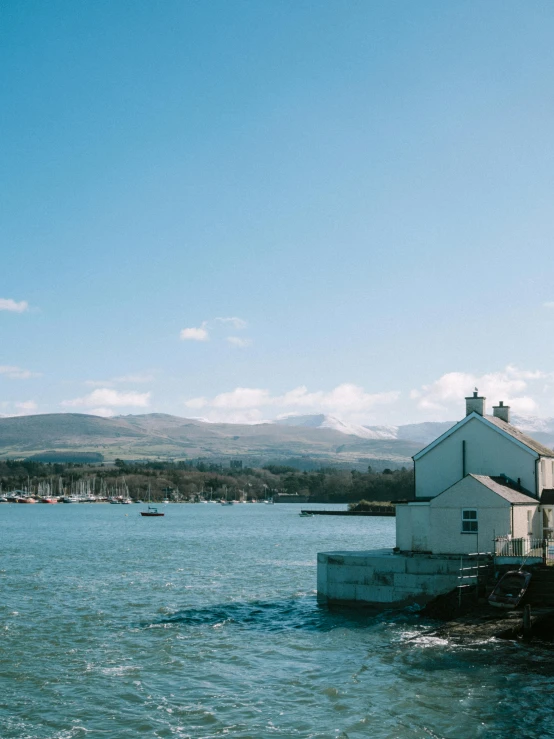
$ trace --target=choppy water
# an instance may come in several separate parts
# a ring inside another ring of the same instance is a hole
[[[0,506],[0,739],[53,739],[150,737],[267,739],[272,738],[475,739],[554,738],[554,654],[515,644],[491,642],[466,649],[417,636],[425,626],[414,613],[329,612],[316,606],[316,552],[324,550],[392,546],[395,519],[326,517],[299,518],[297,506],[167,505],[164,519],[142,519],[137,506],[82,505],[34,506]]]

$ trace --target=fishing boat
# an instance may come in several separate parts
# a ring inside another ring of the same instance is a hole
[[[495,587],[487,601],[492,605],[499,608],[510,609],[516,608],[521,601],[528,587],[531,577],[531,573],[524,570],[513,570],[504,574]]]
[[[298,515],[301,517],[313,517],[313,513],[307,511],[303,511]]]

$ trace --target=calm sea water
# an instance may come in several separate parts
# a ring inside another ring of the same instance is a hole
[[[395,519],[323,517],[299,518],[299,507],[288,505],[166,505],[164,519],[141,519],[138,506],[81,505],[0,505],[0,632],[0,739],[53,739],[150,737],[267,739],[290,737],[401,739],[554,738],[554,653],[515,644],[492,642],[465,648],[418,636],[426,625],[413,613],[330,612],[317,606],[315,592],[317,551],[393,546]]]

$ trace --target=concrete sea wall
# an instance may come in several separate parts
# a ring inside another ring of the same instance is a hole
[[[455,555],[442,555],[394,553],[391,549],[381,550],[319,553],[317,565],[317,590],[319,603],[387,607],[402,607],[413,603],[424,604],[439,594],[448,592],[457,586],[460,567],[460,557]]]

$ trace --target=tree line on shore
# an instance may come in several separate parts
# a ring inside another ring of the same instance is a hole
[[[150,488],[152,500],[159,500],[165,497],[176,500],[194,500],[202,498],[231,498],[264,499],[280,494],[299,495],[312,502],[399,501],[413,499],[414,481],[413,471],[403,468],[399,470],[385,468],[381,473],[368,468],[367,472],[324,467],[314,471],[301,471],[285,465],[268,464],[260,468],[244,467],[240,460],[233,460],[227,465],[206,461],[161,462],[156,461],[134,462],[116,460],[115,465],[95,465],[63,463],[45,463],[27,460],[0,460],[0,483],[4,491],[36,485],[42,481],[51,480],[53,489],[58,489],[60,477],[62,486],[68,486],[77,481],[94,477],[98,487],[116,488],[124,479],[132,497],[144,499]]]

